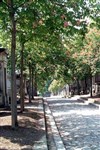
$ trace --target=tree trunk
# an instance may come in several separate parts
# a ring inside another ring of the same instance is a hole
[[[28,91],[29,95],[29,103],[31,103],[31,78],[32,80],[31,75],[31,66],[29,62],[29,90],[28,88],[29,92]]]
[[[80,86],[78,78],[77,81],[77,94],[80,95]]]
[[[34,79],[34,68],[32,66],[32,99],[34,99],[34,83],[33,85]]]
[[[20,100],[21,108],[21,112],[23,112],[24,108],[24,92],[25,88],[24,87],[24,83],[23,70],[23,55],[24,47],[24,43],[22,43],[21,56],[21,74],[20,87]]]
[[[90,76],[90,97],[92,97],[93,96],[92,91],[92,73]]]
[[[37,78],[36,73],[35,71],[34,78],[34,96],[37,96]]]
[[[87,91],[87,79],[86,76],[84,80],[85,84],[84,94],[85,94],[89,93]]]
[[[16,81],[15,66],[15,61],[16,63],[15,58],[16,43],[16,23],[14,14],[13,5],[13,1],[11,1],[11,9],[10,16],[12,28],[12,32],[11,36],[12,34],[11,49],[11,110],[12,124],[12,128],[14,128],[18,125],[17,120],[17,105],[16,90]]]

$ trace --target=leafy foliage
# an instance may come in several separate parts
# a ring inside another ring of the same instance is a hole
[[[99,41],[97,35],[98,30],[93,36],[86,34],[86,38],[85,35],[88,31],[87,27],[89,22],[87,20],[90,16],[94,20],[95,24],[99,26],[98,19],[98,14],[96,13],[99,9],[97,3],[93,0],[75,0],[77,1],[72,0],[68,1],[64,0],[63,1],[59,0],[29,0],[13,1],[13,8],[10,0],[2,0],[2,2],[0,5],[0,32],[3,34],[0,34],[0,40],[2,44],[10,49],[11,37],[11,29],[12,25],[9,16],[11,16],[11,13],[13,10],[16,24],[16,38],[17,42],[16,51],[16,70],[20,70],[20,56],[21,44],[25,42],[24,57],[24,71],[28,72],[28,66],[30,62],[32,67],[34,65],[34,69],[37,73],[38,82],[38,86],[42,89],[45,85],[48,80],[58,79],[63,78],[65,82],[69,82],[78,77],[82,77],[87,73],[86,69],[89,66],[98,68],[97,71],[99,70],[99,57],[96,52],[95,59],[94,61],[94,51],[97,51],[97,47],[99,47]],[[89,35],[91,38],[92,45],[89,46],[89,39]],[[88,54],[91,53],[91,48],[93,48],[91,56]],[[10,57],[11,52],[9,50],[9,59]],[[92,63],[95,64],[94,66],[90,64]],[[85,38],[85,42],[83,42],[84,38]],[[91,63],[89,64],[90,60],[91,58]],[[85,59],[88,62],[84,62]],[[91,68],[95,73],[95,71]]]

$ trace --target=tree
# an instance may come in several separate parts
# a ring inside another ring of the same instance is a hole
[[[100,52],[99,46],[100,48],[100,34],[98,29],[96,28],[91,29],[89,28],[88,32],[85,36],[84,41],[80,36],[79,38],[81,39],[76,38],[72,43],[73,43],[73,45],[71,49],[72,51],[72,56],[73,60],[74,61],[70,62],[70,66],[68,67],[70,67],[72,72],[71,74],[73,74],[74,78],[83,79],[87,76],[89,76],[91,80],[91,87],[90,92],[91,90],[91,97],[92,95],[92,76],[93,76],[98,72],[100,72],[100,68],[99,66],[100,62],[99,57],[100,59],[100,54],[99,50]]]
[[[24,29],[26,29],[29,24],[30,32],[31,34],[32,32],[34,37],[39,36],[42,42],[43,42],[45,38],[47,42],[51,41],[48,45],[51,51],[50,43],[51,44],[53,44],[53,49],[56,50],[56,47],[60,49],[62,48],[58,46],[57,45],[57,39],[56,41],[56,45],[52,40],[52,38],[55,37],[59,39],[66,35],[68,36],[78,32],[84,36],[87,30],[87,22],[85,21],[85,17],[90,15],[90,11],[92,6],[92,0],[87,3],[85,0],[75,1],[72,0],[68,1],[56,1],[58,0],[51,1],[53,0],[45,1],[29,1],[25,0],[19,1],[16,0],[16,2],[13,0],[2,0],[2,5],[0,8],[1,13],[0,17],[0,21],[3,22],[4,20],[4,23],[2,23],[2,28],[3,30],[6,26],[6,32],[8,28],[10,32],[11,30],[11,65],[12,93],[12,125],[13,129],[16,125],[17,119],[16,111],[17,113],[16,104],[16,91],[15,87],[16,87],[15,77],[16,51],[16,36],[17,32],[16,31],[22,28],[23,25]],[[54,62],[56,58],[57,58],[57,62],[59,63],[58,58],[56,57],[53,57],[53,60],[51,57],[49,61],[51,64],[48,68],[48,69],[52,67],[52,65],[55,66],[50,62]],[[50,70],[51,74],[54,71]],[[47,65],[45,68],[47,71]],[[48,56],[45,57],[48,58]],[[23,23],[22,21],[23,18]]]
[[[92,78],[96,73],[100,72],[100,59],[99,61],[100,57],[100,31],[98,29],[94,28],[93,29],[89,29],[89,31],[86,35],[84,43],[84,49],[83,47],[84,53],[81,52],[81,54],[83,57],[83,62],[85,63],[89,66],[90,70],[91,86],[91,98],[92,96]]]
[[[12,90],[11,95],[11,104],[12,120],[12,128],[14,128],[18,125],[17,120],[17,108],[16,93],[16,82],[15,69],[16,59],[15,61],[16,55],[15,51],[16,49],[16,20],[17,22],[16,16],[19,6],[23,4],[23,5],[26,3],[20,3],[18,7],[17,5],[19,4],[17,2],[15,7],[15,4],[13,0],[8,0],[7,2],[3,1],[2,2],[3,5],[2,6],[1,10],[5,9],[4,10],[3,18],[4,17],[6,18],[10,21],[10,25],[9,23],[11,31],[11,92]],[[7,16],[7,15],[8,14],[9,16],[9,20]],[[8,27],[8,24],[7,25]]]

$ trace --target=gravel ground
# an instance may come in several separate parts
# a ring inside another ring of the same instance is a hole
[[[38,105],[39,101],[40,100],[36,101],[34,100],[31,105],[26,102],[26,106],[25,110],[23,114],[19,113],[18,114],[18,128],[14,130],[11,127],[11,115],[10,111],[0,109],[0,150],[25,150],[23,149],[29,150],[33,150],[33,145],[34,147],[35,142],[37,142],[43,137],[45,133],[43,127],[42,129],[40,124],[39,124],[44,116],[42,115],[44,114],[40,112],[42,111],[37,110]]]
[[[66,150],[100,150],[100,110],[93,107],[80,102],[80,104],[77,100],[59,99],[49,99],[48,102],[51,110],[55,119],[56,123],[64,144],[66,148]]]

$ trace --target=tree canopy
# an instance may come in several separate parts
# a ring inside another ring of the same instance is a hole
[[[94,74],[100,70],[99,51],[99,44],[100,39],[99,32],[98,28],[100,27],[99,20],[99,4],[97,0],[36,0],[20,0],[22,1],[14,0],[2,0],[0,3],[0,43],[3,47],[7,47],[9,51],[9,61],[11,73],[12,79],[12,99],[15,99],[15,95],[16,93],[14,89],[15,85],[15,70],[21,70],[21,76],[25,72],[29,74],[29,65],[34,69],[34,73],[37,79],[37,84],[40,91],[44,91],[46,85],[49,83],[48,86],[54,79],[54,83],[57,80],[63,81],[61,79],[62,77],[64,82],[70,82],[76,78],[80,77],[82,78],[87,73],[87,69],[90,69],[93,74]],[[23,59],[23,61],[20,60]]]

